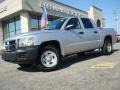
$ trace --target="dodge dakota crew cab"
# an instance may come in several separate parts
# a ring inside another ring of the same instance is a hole
[[[49,71],[57,69],[61,63],[63,57],[66,56],[73,54],[77,54],[80,55],[81,53],[97,49],[101,49],[101,50],[104,55],[108,55],[112,53],[113,49],[113,44],[115,44],[117,40],[115,30],[114,30],[110,28],[103,29],[105,28],[97,28],[95,22],[92,20],[88,18],[70,17],[66,17],[68,18],[62,18],[55,20],[50,23],[45,27],[40,30],[36,31],[32,31],[27,33],[22,34],[18,36],[6,39],[4,42],[4,47],[5,49],[3,53],[2,54],[2,59],[6,61],[18,64],[22,67],[28,67],[32,65],[35,65],[40,69],[44,71]]]

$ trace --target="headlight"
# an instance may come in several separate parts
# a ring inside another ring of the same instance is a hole
[[[24,38],[20,38],[18,44],[19,47],[30,46],[34,45],[33,38],[34,37],[22,37]]]

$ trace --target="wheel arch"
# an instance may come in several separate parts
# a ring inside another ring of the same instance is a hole
[[[102,53],[105,55],[109,55],[113,52],[112,41],[112,37],[113,36],[109,35],[105,37],[104,42],[102,49]],[[109,45],[108,43],[111,43],[110,48],[109,50],[109,48],[108,44]]]
[[[41,43],[40,46],[40,50],[46,46],[49,45],[53,45],[54,46],[59,50],[60,50],[61,55],[63,56],[64,54],[61,43],[59,41],[55,40],[49,40],[51,41],[46,41]]]
[[[104,41],[105,43],[105,40],[111,40],[112,43],[112,36],[111,35],[107,35],[106,37],[105,35]]]

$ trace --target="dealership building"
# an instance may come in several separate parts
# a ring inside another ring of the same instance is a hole
[[[62,17],[78,16],[83,17],[87,17],[91,18],[95,20],[98,26],[103,27],[104,25],[104,20],[102,16],[102,10],[94,6],[91,6],[88,11],[84,11],[70,6],[56,1],[54,0],[1,0],[0,3],[0,49],[4,48],[3,47],[3,43],[6,38],[12,37],[21,33],[30,32],[28,31],[38,30],[40,27],[40,20],[42,15],[42,11],[43,3],[45,3],[45,6],[47,10],[48,16],[48,20],[49,22],[55,19]]]

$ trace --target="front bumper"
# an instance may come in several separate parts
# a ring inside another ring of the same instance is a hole
[[[8,62],[10,62],[20,64],[31,64],[35,63],[36,59],[37,61],[38,56],[39,46],[33,46],[31,47],[26,47],[18,48],[17,50],[13,51],[4,51],[2,54],[2,59]]]

